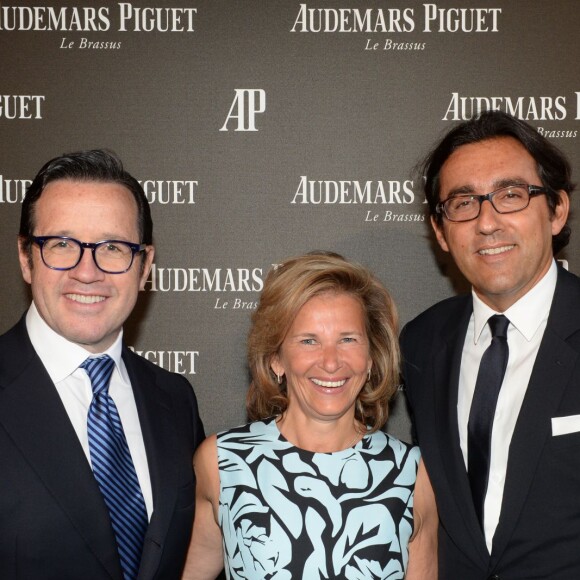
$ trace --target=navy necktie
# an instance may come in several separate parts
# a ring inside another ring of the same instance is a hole
[[[484,502],[487,490],[490,464],[492,428],[498,397],[509,358],[509,349],[507,341],[507,331],[510,322],[504,315],[494,315],[488,321],[492,335],[492,340],[490,345],[483,354],[480,364],[468,422],[468,474],[475,508],[480,524],[483,529]]]
[[[88,414],[88,438],[91,461],[94,475],[108,508],[119,551],[120,561],[125,580],[132,580],[137,577],[146,529],[148,524],[145,504],[116,405],[108,393],[109,383],[114,367],[114,361],[107,355],[86,359],[81,366],[87,373],[92,383],[93,397]]]

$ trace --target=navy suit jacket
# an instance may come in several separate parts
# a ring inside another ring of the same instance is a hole
[[[406,325],[401,335],[404,381],[413,419],[414,429],[435,493],[440,517],[439,540],[439,580],[532,579],[569,580],[580,577],[580,430],[566,435],[552,436],[551,418],[580,415],[580,279],[559,267],[556,288],[547,324],[511,442],[507,442],[509,454],[502,508],[490,555],[474,509],[459,440],[457,409],[459,372],[466,331],[472,311],[472,296],[454,297],[437,304]]]
[[[107,509],[80,443],[54,385],[31,344],[23,317],[18,324],[0,338],[0,577],[4,580],[123,580],[116,544]],[[195,501],[195,481],[192,463],[193,450],[205,438],[193,390],[186,379],[157,367],[124,347],[122,355],[133,387],[150,471],[154,509],[146,536],[138,580],[172,580],[180,577],[191,532]]]

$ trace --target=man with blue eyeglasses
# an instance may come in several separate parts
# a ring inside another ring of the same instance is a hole
[[[191,531],[195,500],[195,481],[192,465],[192,453],[204,437],[195,396],[187,379],[159,368],[131,352],[123,342],[123,326],[145,284],[153,262],[152,223],[148,202],[139,183],[127,172],[116,156],[100,149],[61,156],[46,163],[32,183],[23,202],[18,247],[23,278],[31,287],[33,302],[19,323],[0,338],[0,578],[7,580],[19,578],[64,580],[93,579],[179,579]]]
[[[405,384],[418,442],[435,492],[439,514],[439,579],[444,580],[515,580],[580,578],[580,433],[580,279],[556,264],[553,256],[568,243],[571,231],[568,222],[572,185],[570,165],[562,153],[528,124],[502,112],[492,111],[454,127],[431,152],[424,165],[425,189],[434,233],[441,248],[451,256],[472,287],[472,293],[440,302],[406,325],[401,335]]]

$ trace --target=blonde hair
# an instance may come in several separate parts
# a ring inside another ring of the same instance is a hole
[[[382,427],[388,418],[388,402],[396,391],[400,374],[400,355],[398,341],[398,315],[392,298],[380,281],[366,268],[335,253],[317,251],[289,259],[268,273],[258,306],[254,313],[248,341],[248,361],[252,379],[246,400],[247,414],[252,421],[283,413],[289,404],[285,377],[280,385],[271,367],[272,357],[278,353],[288,331],[301,308],[313,297],[326,293],[343,293],[351,295],[361,302],[363,310],[372,366],[370,378],[363,387],[357,399],[355,410],[356,419],[374,431]]]

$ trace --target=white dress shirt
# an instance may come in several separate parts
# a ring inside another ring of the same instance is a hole
[[[91,382],[85,370],[78,367],[90,356],[98,356],[69,341],[51,329],[42,318],[33,302],[26,316],[27,331],[33,346],[54,384],[89,462],[90,458],[87,423],[88,410],[93,397]],[[97,354],[107,354],[115,361],[115,367],[110,381],[109,392],[118,410],[144,499],[149,520],[153,511],[152,492],[146,453],[134,396],[130,381],[122,357],[122,330],[115,342],[106,352]]]
[[[546,326],[557,280],[557,268],[554,260],[549,271],[530,291],[503,313],[497,312],[486,306],[473,290],[473,311],[467,331],[463,351],[460,372],[457,410],[461,449],[467,469],[468,437],[468,420],[480,362],[483,354],[491,342],[491,331],[487,322],[493,314],[504,314],[510,321],[507,335],[509,350],[509,360],[497,403],[492,430],[489,482],[484,504],[484,532],[488,549],[491,554],[493,536],[500,517],[508,460],[509,449],[515,426],[527,389],[534,364]]]

